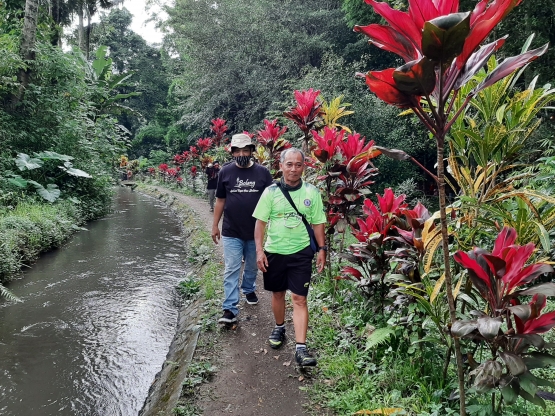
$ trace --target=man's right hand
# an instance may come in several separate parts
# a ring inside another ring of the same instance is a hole
[[[215,244],[219,244],[218,243],[221,238],[220,230],[219,229],[217,225],[216,225],[212,227],[212,231],[211,235],[213,240]]]
[[[263,272],[267,272],[268,263],[267,259],[263,250],[259,251],[257,251],[257,268]]]

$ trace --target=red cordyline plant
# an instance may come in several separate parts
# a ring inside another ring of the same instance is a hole
[[[211,138],[199,138],[196,143],[197,146],[201,154],[206,153],[212,146],[214,142]]]
[[[228,129],[228,127],[225,120],[220,118],[216,118],[211,120],[212,125],[211,125],[210,129],[214,134],[213,140],[216,147],[218,147],[223,144],[225,134]]]
[[[265,128],[257,132],[256,137],[257,142],[261,145],[256,149],[255,156],[259,162],[265,165],[271,171],[273,175],[277,174],[279,168],[279,164],[281,153],[284,150],[292,147],[291,143],[287,140],[280,137],[287,131],[287,127],[280,127],[277,123],[277,119],[271,121],[264,119]]]
[[[300,129],[303,133],[303,152],[308,153],[309,146],[310,132],[314,127],[316,123],[320,121],[323,114],[322,105],[317,99],[320,94],[320,90],[315,90],[311,89],[304,91],[295,90],[294,94],[297,105],[289,111],[284,112],[284,116],[294,122]]]
[[[402,273],[410,283],[416,283],[420,281],[420,275],[418,269],[422,253],[422,231],[424,224],[430,217],[426,208],[420,203],[412,210],[408,208],[404,195],[395,196],[391,188],[386,188],[382,197],[377,193],[378,205],[374,204],[370,199],[365,199],[362,207],[365,217],[357,219],[356,225],[351,226],[352,233],[359,242],[351,245],[349,249],[352,255],[347,257],[359,266],[359,270],[350,266],[343,267],[342,272],[338,279],[358,280],[360,286],[365,287],[369,290],[378,286],[385,287],[385,277],[391,271],[390,262],[394,259],[398,264],[398,272]]]
[[[505,37],[483,46],[479,46],[490,34],[498,23],[523,0],[480,0],[472,12],[458,13],[459,0],[409,0],[408,12],[392,9],[388,4],[371,0],[365,0],[389,25],[356,26],[354,30],[366,35],[379,48],[395,53],[405,60],[405,64],[398,68],[391,68],[381,71],[372,71],[364,75],[370,90],[387,103],[412,110],[435,138],[437,146],[437,170],[446,285],[451,321],[457,320],[452,287],[448,242],[445,195],[444,166],[444,149],[446,136],[452,124],[477,93],[500,80],[544,53],[548,45],[513,57],[507,58],[488,74],[486,78],[472,89],[456,113],[452,112],[454,102],[460,90],[486,63],[491,55],[503,45]],[[456,337],[455,344],[459,381],[461,415],[466,414],[465,406],[463,366],[459,343]]]
[[[541,313],[546,305],[546,297],[555,295],[555,283],[546,283],[533,286],[531,285],[540,275],[554,272],[549,264],[541,263],[526,265],[535,248],[533,242],[522,246],[515,244],[517,237],[516,229],[504,227],[497,237],[492,253],[480,248],[475,248],[469,252],[457,251],[453,258],[466,269],[472,283],[486,304],[486,313],[482,311],[471,311],[476,319],[455,321],[451,328],[452,334],[458,337],[465,337],[481,343],[486,343],[490,347],[491,358],[481,363],[476,362],[473,355],[469,354],[469,363],[473,369],[474,378],[474,388],[479,392],[486,392],[496,388],[501,389],[501,399],[495,411],[500,412],[503,400],[506,404],[513,404],[519,396],[537,405],[545,406],[543,399],[555,400],[555,396],[538,390],[538,386],[545,385],[555,387],[553,383],[541,379],[532,374],[530,370],[555,364],[555,357],[542,351],[555,346],[546,343],[540,334],[546,332],[555,327],[555,312]],[[518,298],[522,296],[534,296],[528,303],[522,304]]]
[[[328,234],[332,234],[336,231],[343,233],[349,224],[356,224],[355,214],[358,207],[363,203],[364,195],[368,192],[367,188],[374,182],[371,178],[379,173],[370,160],[381,154],[375,148],[373,139],[368,142],[356,132],[349,134],[345,137],[346,131],[333,129],[325,126],[321,135],[316,131],[312,130],[312,136],[316,146],[313,152],[314,156],[321,162],[320,169],[322,173],[317,179],[323,182],[326,191],[324,201],[328,219]]]

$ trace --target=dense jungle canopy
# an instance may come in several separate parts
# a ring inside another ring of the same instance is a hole
[[[130,29],[132,18],[123,1],[6,0],[1,3],[0,46],[3,56],[0,66],[0,108],[2,151],[0,162],[3,170],[12,169],[15,154],[50,150],[75,157],[78,152],[92,152],[80,156],[93,169],[101,169],[91,159],[108,157],[117,153],[128,153],[130,159],[149,158],[153,165],[166,161],[172,155],[186,149],[199,138],[210,134],[210,119],[225,119],[231,133],[246,130],[253,133],[263,126],[263,120],[277,118],[287,126],[282,114],[291,104],[294,89],[318,88],[326,101],[341,96],[354,112],[347,121],[350,128],[386,147],[402,148],[428,167],[433,167],[435,157],[426,133],[413,117],[399,117],[397,109],[387,106],[375,98],[355,73],[401,65],[396,56],[368,44],[362,36],[353,32],[353,26],[379,22],[380,18],[363,0],[293,1],[248,0],[221,2],[186,0],[162,3],[168,18],[158,23],[166,35],[161,45],[152,45]],[[555,40],[555,6],[548,0],[523,2],[495,31],[509,34],[510,41],[501,53],[510,55],[521,48],[529,33],[536,33],[533,46]],[[381,172],[378,181],[385,185],[397,184],[408,178],[415,178],[423,188],[424,176],[413,166],[380,159],[377,164]],[[542,85],[554,79],[554,51],[550,49],[520,80],[522,86],[537,74]],[[106,47],[102,62],[109,62],[109,72],[95,72],[94,58]],[[104,141],[101,146],[96,139],[94,145],[71,149],[74,144],[93,136]],[[460,10],[469,9],[477,2],[463,0]],[[392,4],[400,9],[407,6],[405,0],[395,0]],[[290,129],[286,137],[296,143],[295,131]]]

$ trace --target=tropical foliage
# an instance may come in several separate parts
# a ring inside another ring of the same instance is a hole
[[[81,47],[64,52],[56,45],[72,11],[82,20],[94,15],[109,2],[92,3],[38,2],[35,27],[30,12],[22,21],[24,1],[8,1],[0,11],[0,142],[0,195],[1,273],[12,274],[48,246],[56,246],[84,221],[102,215],[109,207],[111,183],[118,177],[142,180],[186,192],[204,192],[205,167],[217,160],[222,164],[229,159],[229,135],[243,131],[257,143],[254,157],[278,178],[280,153],[291,146],[302,147],[307,154],[305,179],[322,189],[328,223],[329,267],[326,276],[314,279],[312,338],[321,358],[311,398],[341,414],[540,414],[525,402],[551,410],[553,376],[545,369],[555,364],[551,351],[553,316],[551,266],[555,205],[552,180],[554,169],[551,124],[553,88],[540,85],[546,74],[553,78],[551,50],[530,46],[553,41],[553,7],[545,0],[534,6],[518,0],[444,0],[308,2],[234,1],[215,3],[179,0],[167,6],[166,37],[161,50],[151,46],[130,30],[131,14],[116,8],[68,36],[69,45]],[[545,30],[530,38],[531,27],[541,28]],[[0,296],[12,296],[0,285]]]

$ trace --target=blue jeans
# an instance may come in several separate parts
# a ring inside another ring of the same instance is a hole
[[[237,307],[240,298],[239,287],[239,280],[243,257],[245,259],[241,288],[244,295],[255,291],[256,287],[256,279],[258,270],[256,262],[256,249],[254,240],[244,240],[236,238],[222,236],[224,255],[224,263],[225,267],[224,274],[224,294],[225,298],[221,309],[228,310],[237,315],[239,311]]]

